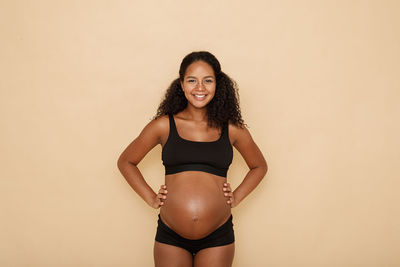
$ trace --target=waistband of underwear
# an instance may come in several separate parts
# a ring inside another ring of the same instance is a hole
[[[233,222],[232,224],[233,218],[232,213],[225,223],[220,226],[212,232],[206,236],[200,239],[188,239],[179,235],[173,230],[165,224],[161,218],[160,214],[158,214],[158,217],[159,227],[161,227],[166,231],[180,239],[191,242],[195,241],[199,241],[200,242],[206,240],[209,236],[217,234],[222,234],[222,235],[230,231],[231,231],[233,224]]]

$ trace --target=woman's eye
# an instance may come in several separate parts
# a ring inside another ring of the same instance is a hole
[[[190,83],[192,83],[196,81],[192,79],[191,79],[187,81]]]
[[[205,82],[210,83],[214,82],[212,81],[214,80],[208,79],[206,80],[205,81]]]

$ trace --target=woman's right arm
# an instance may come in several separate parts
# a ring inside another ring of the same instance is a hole
[[[165,132],[165,121],[160,117],[148,123],[141,132],[127,147],[118,158],[117,165],[121,173],[136,193],[150,206],[154,208],[158,208],[164,204],[162,200],[166,198],[163,194],[166,194],[166,187],[162,185],[158,195],[153,190],[147,183],[137,166],[138,164],[150,150],[160,143],[161,137],[164,130]]]

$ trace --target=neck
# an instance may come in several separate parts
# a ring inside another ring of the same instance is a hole
[[[206,108],[201,108],[199,109],[191,106],[187,106],[187,108],[182,112],[186,115],[187,119],[189,119],[198,122],[202,122],[207,121],[207,112]]]

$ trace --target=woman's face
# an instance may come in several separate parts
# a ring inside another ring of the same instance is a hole
[[[209,64],[203,61],[196,61],[191,64],[187,67],[183,82],[181,80],[181,86],[189,103],[195,107],[200,108],[204,107],[211,101],[215,94],[216,85],[216,81],[213,69]]]

